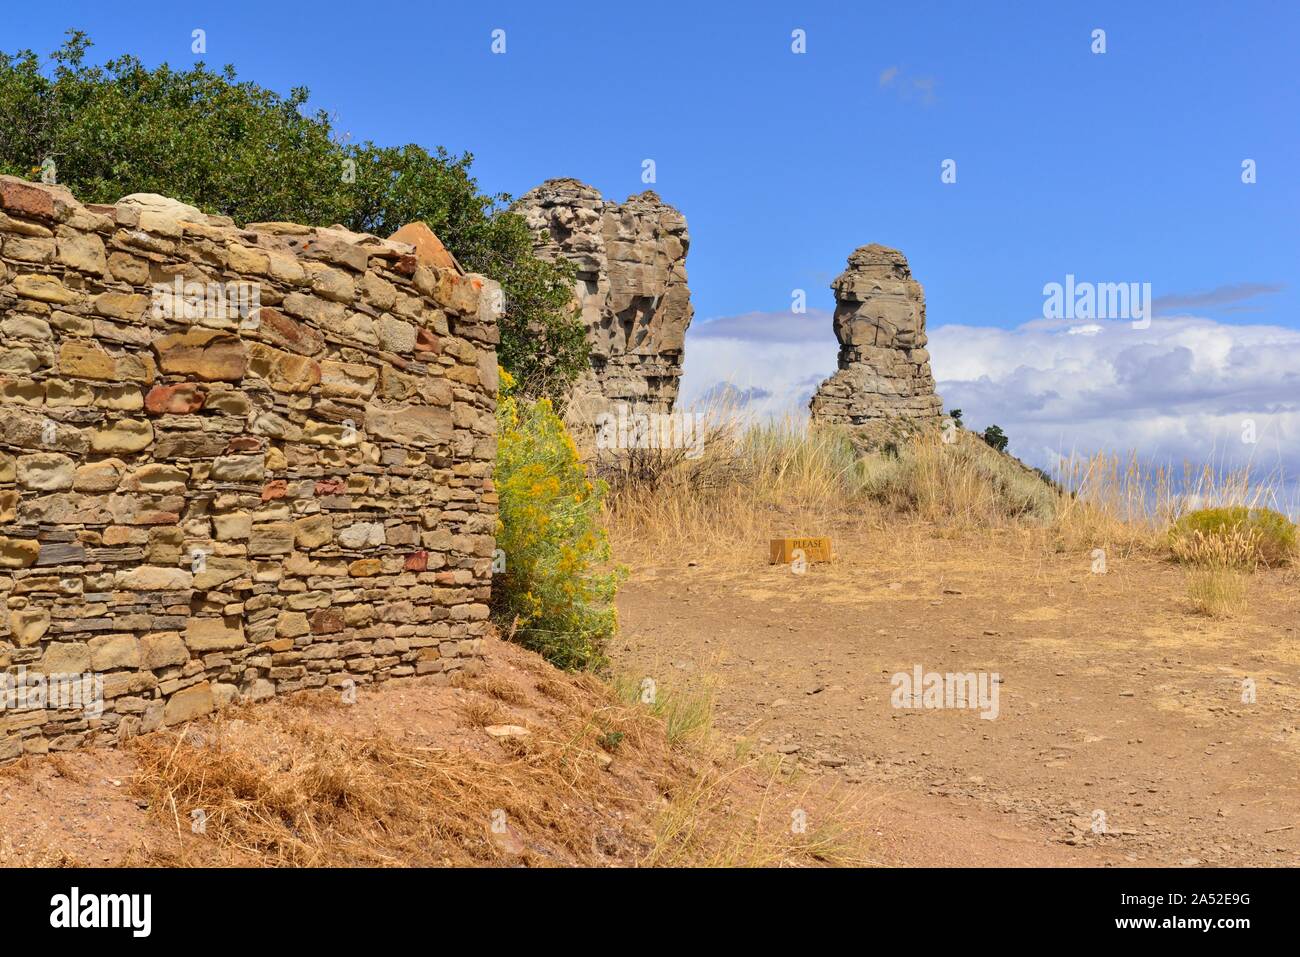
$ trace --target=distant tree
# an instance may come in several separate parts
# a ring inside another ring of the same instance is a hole
[[[990,425],[984,431],[981,437],[989,446],[1000,452],[1004,452],[1009,442],[1009,439],[998,425]]]
[[[963,427],[962,416],[963,414],[961,409],[952,409],[947,412],[948,417],[952,419],[955,424],[959,427]]]
[[[288,220],[314,225],[340,225],[385,236],[410,221],[425,221],[466,268],[501,281],[505,296],[500,363],[517,378],[520,395],[561,397],[588,362],[584,330],[572,303],[573,269],[566,263],[550,263],[533,255],[532,238],[522,217],[507,211],[510,196],[481,194],[469,172],[472,154],[453,157],[440,146],[432,153],[414,144],[397,147],[346,143],[324,111],[307,112],[308,89],[297,86],[286,96],[237,78],[232,66],[213,72],[202,63],[177,71],[164,64],[151,70],[129,54],[94,67],[84,62],[92,41],[82,31],[72,31],[44,68],[34,52],[0,53],[0,172],[36,179],[47,169],[83,201],[110,203],[132,192],[158,192],[241,222]]]

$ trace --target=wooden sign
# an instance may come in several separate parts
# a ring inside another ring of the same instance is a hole
[[[769,555],[769,563],[774,564],[790,563],[800,556],[808,563],[832,561],[831,540],[827,537],[809,537],[807,538],[783,538],[770,540]],[[796,551],[802,552],[802,556],[796,555]]]

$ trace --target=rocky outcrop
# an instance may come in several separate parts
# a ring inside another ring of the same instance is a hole
[[[0,760],[89,741],[113,741],[204,714],[235,699],[255,700],[304,688],[339,688],[401,675],[450,672],[473,662],[486,631],[497,500],[491,477],[496,445],[497,334],[494,284],[429,261],[415,245],[333,229],[278,223],[237,225],[163,197],[136,195],[112,206],[82,205],[65,189],[0,176],[0,604]]]
[[[857,444],[865,448],[877,448],[941,423],[942,403],[935,390],[926,344],[924,294],[901,252],[874,243],[853,251],[846,269],[832,284],[836,299],[834,329],[840,344],[837,372],[822,383],[810,402],[813,422],[847,426]]]
[[[576,294],[591,350],[591,370],[574,385],[568,414],[574,421],[591,421],[600,413],[625,405],[633,412],[668,412],[676,400],[684,352],[684,337],[693,315],[685,268],[689,239],[685,218],[651,191],[630,197],[622,204],[604,200],[598,191],[574,179],[551,179],[526,194],[513,206],[526,220],[535,237],[537,255],[550,259],[562,257],[577,266]]]

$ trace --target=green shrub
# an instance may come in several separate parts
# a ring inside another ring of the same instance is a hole
[[[493,580],[494,613],[508,635],[565,669],[600,668],[606,664],[605,646],[616,630],[615,591],[624,574],[623,569],[602,570],[611,557],[607,536],[600,522],[606,485],[588,480],[573,440],[547,398],[531,400],[514,395],[514,380],[503,372],[502,394],[498,407],[498,453],[494,476],[500,504],[497,544],[504,554],[504,568]]]
[[[997,451],[1002,452],[1006,450],[1009,441],[1009,437],[1005,435],[1004,431],[998,425],[989,425],[981,435],[984,442]]]
[[[1181,562],[1193,564],[1201,563],[1201,556],[1211,549],[1217,554],[1222,553],[1228,545],[1238,556],[1233,564],[1262,564],[1268,566],[1284,564],[1297,553],[1297,526],[1285,516],[1271,509],[1231,506],[1196,510],[1185,515],[1174,524],[1170,531],[1170,548],[1175,558]]]

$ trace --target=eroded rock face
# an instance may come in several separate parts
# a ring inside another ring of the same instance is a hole
[[[690,241],[684,216],[649,190],[620,203],[604,200],[598,191],[574,179],[551,179],[524,195],[514,207],[527,221],[537,239],[536,253],[546,259],[565,258],[577,266],[576,292],[591,349],[591,370],[574,385],[568,416],[575,421],[593,420],[601,411],[614,411],[623,403],[633,412],[669,412],[676,400],[684,352],[684,337],[693,315],[684,263]]]
[[[849,256],[847,268],[832,284],[836,299],[834,326],[840,345],[837,372],[821,384],[810,404],[812,421],[848,426],[858,444],[873,449],[931,427],[940,426],[943,404],[935,389],[926,346],[924,293],[901,252],[876,244],[859,247]]]

